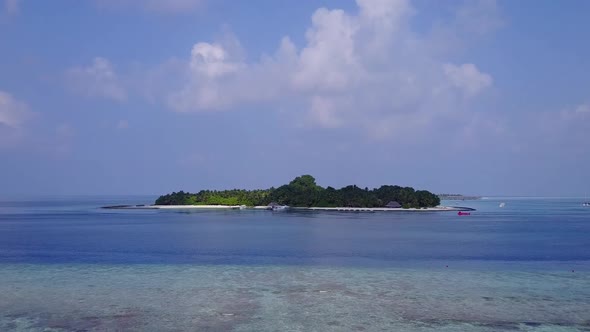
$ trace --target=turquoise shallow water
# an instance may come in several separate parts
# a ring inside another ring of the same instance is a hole
[[[447,213],[358,214],[354,213],[275,214],[266,212],[219,212],[103,211],[95,207],[122,199],[121,198],[0,202],[0,331],[425,331],[590,331],[590,209],[581,208],[576,199],[492,199],[473,202],[446,202],[475,207],[479,210],[467,218]],[[131,203],[144,203],[143,198],[126,198]],[[498,208],[499,202],[506,202],[505,208]]]
[[[514,267],[507,270],[456,269],[451,267],[440,269],[265,266],[185,265],[4,265],[0,274],[2,299],[0,303],[0,330],[47,330],[51,331],[110,330],[123,330],[250,331],[493,331],[504,330],[539,331],[587,331],[590,327],[590,283],[587,273],[548,271],[520,271]]]

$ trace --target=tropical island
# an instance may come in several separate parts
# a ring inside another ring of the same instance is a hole
[[[324,209],[345,207],[346,208],[365,208],[420,209],[433,208],[439,206],[440,200],[438,196],[426,190],[416,190],[411,187],[403,187],[395,185],[384,185],[378,188],[370,189],[351,185],[338,189],[329,186],[324,188],[316,184],[315,178],[310,175],[303,175],[296,178],[289,183],[276,188],[257,190],[244,190],[240,189],[226,190],[202,190],[196,193],[192,193],[181,191],[160,196],[155,202],[156,207],[178,206],[237,207],[252,207],[285,206],[296,208]]]

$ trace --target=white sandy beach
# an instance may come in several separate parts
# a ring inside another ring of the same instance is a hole
[[[463,208],[443,206],[438,206],[436,207],[424,208],[420,209],[416,208],[366,208],[344,207],[313,207],[307,208],[295,207],[289,208],[295,210],[327,211],[358,212],[401,212],[414,211],[418,212],[441,211],[456,211],[463,210]],[[157,209],[245,209],[268,210],[268,206],[259,206],[249,207],[237,205],[233,206],[219,205],[148,205],[140,208]]]
[[[420,208],[406,208],[408,209],[400,208],[366,208],[344,207],[319,207],[301,208],[306,210],[329,211],[348,211],[361,212],[365,211],[370,212],[389,212],[420,211],[456,211],[460,210],[459,208],[442,206],[438,206],[436,207],[424,208],[418,209]]]
[[[241,209],[246,208],[245,206],[235,205],[236,206],[218,205],[151,205],[150,208],[161,209]]]

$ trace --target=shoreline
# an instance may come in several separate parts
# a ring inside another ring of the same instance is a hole
[[[288,210],[307,211],[324,211],[347,212],[424,212],[475,211],[475,209],[467,207],[449,206],[436,206],[438,207],[420,208],[387,208],[383,207],[375,208],[345,207],[289,207]],[[242,205],[234,205],[230,206],[226,205],[117,205],[115,206],[106,206],[101,208],[106,209],[150,209],[173,210],[193,210],[197,209],[210,210],[273,210],[266,206],[258,206],[250,207]]]

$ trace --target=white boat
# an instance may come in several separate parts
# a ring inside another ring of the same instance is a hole
[[[277,211],[285,210],[289,208],[289,206],[285,205],[281,205],[275,202],[272,202],[266,206],[268,210]]]
[[[499,207],[501,208],[505,207],[506,204],[503,202],[501,203],[500,203]]]
[[[590,202],[584,202],[582,205],[585,207],[590,207]]]
[[[272,209],[274,211],[280,211],[285,210],[289,208],[289,206],[285,205],[276,205],[278,206],[273,206]]]

